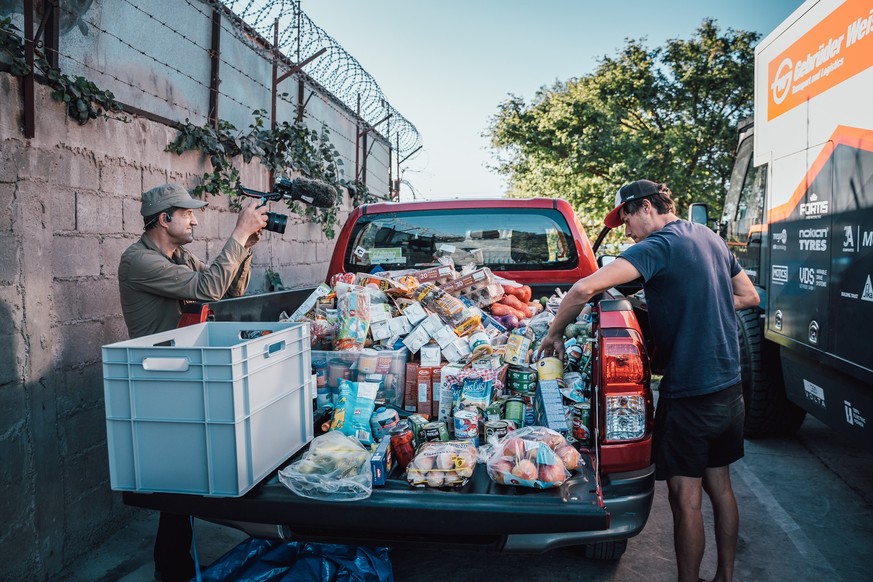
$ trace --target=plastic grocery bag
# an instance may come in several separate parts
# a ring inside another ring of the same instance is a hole
[[[415,487],[460,487],[466,484],[474,472],[478,456],[477,449],[468,442],[464,441],[434,441],[422,443],[412,461],[407,467],[406,472],[409,484]]]
[[[568,469],[576,469],[580,463],[580,454],[560,433],[542,426],[530,426],[511,432],[501,439],[491,441],[492,451],[486,462],[487,471],[492,480],[500,484],[513,485],[543,489],[561,485],[570,475]]]
[[[369,461],[370,454],[357,439],[349,437],[337,431],[330,431],[313,439],[308,450],[303,457],[278,472],[279,480],[295,494],[312,499],[335,501],[352,501],[368,498],[372,492],[372,478]]]
[[[394,582],[393,571],[389,556],[389,548],[294,542],[255,538],[249,538],[224,555],[202,573],[202,581],[208,582],[246,581],[251,582],[297,582],[301,581],[322,582]]]

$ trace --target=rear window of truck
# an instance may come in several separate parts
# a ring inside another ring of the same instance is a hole
[[[578,264],[578,257],[569,226],[559,211],[551,209],[537,209],[489,208],[485,209],[454,209],[363,215],[353,229],[344,263],[348,272],[369,272],[377,265],[389,271],[432,263],[439,257],[451,256],[457,266],[472,263],[488,267],[493,271],[554,270],[574,269]]]

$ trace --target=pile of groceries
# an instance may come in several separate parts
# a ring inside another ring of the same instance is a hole
[[[411,487],[458,488],[469,482],[478,463],[485,465],[488,477],[500,484],[544,489],[560,485],[584,464],[585,455],[591,446],[591,402],[592,330],[589,304],[576,321],[565,328],[565,360],[549,357],[533,360],[564,294],[558,289],[552,297],[531,298],[531,287],[495,275],[487,268],[470,265],[459,272],[450,260],[426,268],[366,274],[342,273],[318,287],[292,315],[283,314],[283,320],[309,323],[312,346],[312,363],[318,391],[317,405],[329,420],[304,457],[280,472],[283,482],[366,478],[373,487],[383,486],[390,475],[404,476]],[[353,498],[327,495],[338,500]]]

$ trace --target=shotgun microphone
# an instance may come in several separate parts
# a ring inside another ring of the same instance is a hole
[[[273,190],[281,194],[284,198],[300,202],[320,208],[332,208],[336,203],[336,189],[331,185],[322,181],[310,179],[303,177],[298,177],[291,180],[284,178],[279,178],[275,184]]]

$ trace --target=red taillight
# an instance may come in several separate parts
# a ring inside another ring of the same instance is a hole
[[[637,342],[630,338],[604,338],[604,360],[603,364],[604,382],[608,384],[642,383],[645,379],[647,372],[643,354]]]
[[[649,437],[652,415],[652,400],[648,385],[649,379],[649,368],[647,354],[641,337],[635,329],[612,329],[601,330],[602,342],[601,368],[603,381],[601,424],[604,443],[616,443],[638,441]]]

